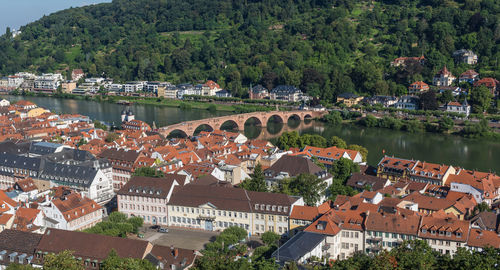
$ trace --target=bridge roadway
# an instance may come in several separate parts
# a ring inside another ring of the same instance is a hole
[[[324,111],[295,110],[297,111],[280,111],[260,112],[256,112],[225,116],[184,122],[159,128],[160,134],[167,136],[174,131],[180,131],[184,133],[188,136],[194,136],[194,133],[197,128],[203,125],[207,125],[213,130],[219,130],[224,123],[230,122],[237,127],[238,130],[243,130],[246,122],[251,119],[255,119],[260,126],[265,127],[270,119],[284,123],[288,122],[289,118],[295,118],[301,121],[308,118],[313,118],[320,117],[328,112]]]

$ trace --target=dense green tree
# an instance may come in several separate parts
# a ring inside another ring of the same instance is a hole
[[[329,145],[330,146],[334,146],[338,148],[346,149],[347,148],[347,144],[346,141],[341,138],[337,136],[333,136],[330,138]]]
[[[313,206],[320,202],[320,200],[325,191],[327,185],[322,179],[315,175],[309,174],[304,173],[292,178],[286,179],[281,180],[278,184],[278,186],[274,188],[273,192],[282,193],[290,195],[294,195],[303,197],[304,201],[307,205]]]
[[[266,231],[266,232],[262,234],[261,239],[264,244],[268,246],[272,245],[277,243],[277,242],[281,237],[281,236],[271,231]]]
[[[133,176],[138,176],[153,177],[160,178],[164,177],[164,173],[163,172],[152,167],[139,167],[134,171]]]
[[[454,126],[455,123],[454,122],[451,118],[447,116],[444,116],[439,119],[439,128],[440,132],[448,132],[452,130]]]
[[[265,192],[267,191],[267,187],[264,174],[262,170],[262,166],[259,162],[255,167],[250,179],[245,179],[240,185],[241,188],[252,191]]]
[[[341,112],[336,111],[332,111],[328,114],[324,115],[322,119],[326,122],[330,124],[337,125],[341,124],[342,122],[342,117],[340,113]]]
[[[478,86],[480,87],[474,87],[471,91],[470,96],[470,100],[472,108],[473,111],[477,113],[482,113],[486,111],[487,111],[491,104],[492,100],[492,96],[491,92],[487,87],[483,86]]]
[[[438,107],[438,103],[436,95],[436,93],[434,90],[430,90],[430,91],[425,92],[420,95],[420,108],[424,110],[436,110]]]
[[[44,258],[43,269],[50,270],[58,270],[62,269],[73,270],[83,270],[84,267],[81,261],[76,260],[71,251],[66,250],[56,254],[48,253]]]

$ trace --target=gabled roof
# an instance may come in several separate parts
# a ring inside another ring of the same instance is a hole
[[[0,234],[0,250],[4,250],[13,251],[20,253],[24,253],[30,256],[34,254],[35,250],[41,239],[43,235],[27,232],[17,230],[5,229]]]
[[[121,188],[117,193],[119,195],[127,195],[145,197],[160,198],[165,199],[171,191],[175,185],[183,185],[186,178],[186,175],[172,174],[167,174],[165,177],[159,178],[140,176],[134,176],[128,181],[126,185]]]
[[[135,258],[142,259],[146,256],[150,243],[146,241],[102,235],[93,234],[75,231],[68,231],[50,228],[48,228],[42,237],[36,249],[37,251],[58,253],[65,250],[74,251],[73,256],[78,257],[93,259],[100,261],[104,260],[112,249],[116,251],[118,256],[125,258]]]
[[[325,171],[315,164],[310,159],[298,156],[284,155],[270,167],[265,170],[265,174],[272,174],[274,177],[282,172],[287,172],[291,176],[295,176],[304,173],[314,174],[315,175],[321,174]]]
[[[495,248],[500,248],[500,236],[496,233],[492,231],[483,230],[474,228],[470,230],[469,236],[467,241],[467,245],[473,247],[485,247],[489,246]]]
[[[72,193],[72,194],[58,198],[52,200],[52,204],[59,209],[63,216],[66,221],[69,222],[76,219],[96,211],[100,211],[101,207],[91,199],[86,197],[82,198],[78,193]]]
[[[325,240],[325,236],[321,234],[304,231],[305,232],[300,232],[295,235],[276,251],[271,255],[278,258],[279,253],[279,261],[296,261],[303,257],[306,254],[310,252],[315,248],[322,242]]]
[[[420,220],[419,216],[412,215],[396,214],[389,214],[385,213],[369,212],[367,214],[366,223],[365,221],[366,230],[383,232],[396,233],[411,235],[417,235]]]

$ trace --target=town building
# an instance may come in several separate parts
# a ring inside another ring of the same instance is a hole
[[[456,77],[449,71],[448,70],[446,66],[444,66],[433,78],[433,85],[438,86],[451,86],[456,79]]]
[[[286,178],[295,177],[301,174],[311,174],[316,176],[324,181],[328,186],[332,184],[333,177],[326,170],[321,168],[312,161],[311,159],[299,156],[285,155],[264,171],[264,174],[266,179],[266,183],[269,187],[277,185],[282,180]]]
[[[292,102],[295,102],[303,100],[308,100],[308,97],[299,89],[293,86],[287,85],[278,85],[277,87],[273,88],[270,92],[270,99],[275,100],[280,100]]]
[[[304,205],[303,198],[280,194],[248,191],[243,189],[189,184],[189,185],[175,187],[173,194],[168,203],[169,226],[185,227],[210,231],[221,231],[232,226],[237,226],[243,228],[251,235],[260,235],[268,230],[279,234],[287,234],[289,229],[288,226],[288,220],[293,207],[297,205]]]
[[[314,157],[317,158],[318,162],[322,163],[327,167],[331,167],[333,163],[341,158],[345,158],[351,160],[355,163],[359,164],[363,163],[362,155],[359,151],[353,150],[348,149],[338,148],[334,146],[326,148],[307,146],[301,151],[309,154]]]
[[[423,55],[419,57],[399,57],[395,59],[395,60],[391,62],[391,66],[400,67],[400,66],[405,67],[408,65],[413,64],[420,64],[420,65],[424,64],[425,60],[425,58]]]
[[[134,166],[140,157],[144,157],[144,154],[140,152],[123,150],[124,149],[106,149],[97,156],[109,160],[112,167],[112,177],[113,189],[116,191],[122,188],[129,180],[135,168]]]
[[[388,96],[375,96],[371,97],[365,97],[363,100],[363,102],[365,102],[370,105],[375,105],[379,104],[383,106],[384,107],[390,107],[395,105],[398,99],[396,98],[398,97]]]
[[[422,81],[418,81],[411,84],[408,89],[410,95],[412,95],[419,94],[430,90],[429,85]]]
[[[132,93],[140,91],[144,91],[143,90],[145,83],[146,82],[128,82],[123,85],[123,89],[125,93]]]
[[[453,56],[456,62],[461,63],[470,64],[468,65],[473,65],[477,64],[478,60],[478,56],[473,51],[464,49],[461,49],[454,52],[453,51]]]
[[[81,79],[85,76],[85,74],[82,69],[73,69],[71,75],[71,80],[73,81],[77,81]]]
[[[45,225],[49,228],[54,228],[74,231],[75,230],[81,230],[89,228],[102,221],[103,216],[102,207],[89,198],[83,197],[77,193],[70,193],[70,194],[55,198],[40,205],[45,217]]]
[[[493,96],[496,97],[499,95],[499,90],[500,82],[497,80],[493,78],[484,78],[474,83],[474,87],[477,87],[484,86],[488,88]]]
[[[168,225],[168,220],[167,205],[173,193],[174,187],[185,184],[186,176],[175,174],[168,174],[161,178],[156,178],[139,176],[135,176],[120,189],[117,193],[117,197],[118,211],[125,214],[129,217],[141,217],[146,224],[151,224]]]
[[[202,85],[202,95],[205,96],[216,96],[217,92],[221,91],[222,89],[217,83],[211,80],[208,80],[207,82]]]
[[[35,80],[34,81],[34,90],[36,91],[49,92],[55,92],[63,79],[61,74],[56,74],[48,73],[46,74],[42,74],[41,76],[37,76]]]
[[[337,102],[342,103],[349,107],[356,105],[363,100],[363,97],[352,93],[343,93],[337,96]]]
[[[461,83],[463,82],[467,82],[472,84],[479,79],[479,73],[478,73],[474,70],[471,69],[466,71],[459,76],[459,82]]]
[[[446,111],[448,112],[452,112],[462,114],[466,116],[467,118],[469,115],[471,110],[471,106],[467,103],[467,98],[466,100],[465,98],[464,103],[456,102],[458,101],[448,102],[446,105]]]
[[[416,96],[400,96],[397,101],[394,105],[394,107],[398,109],[413,110],[417,110],[419,107],[419,98]]]
[[[259,84],[253,87],[250,87],[249,92],[250,99],[262,99],[269,98],[269,91],[263,86]]]

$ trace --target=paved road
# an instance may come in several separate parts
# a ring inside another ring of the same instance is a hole
[[[169,233],[161,233],[148,229],[146,233],[144,239],[158,245],[168,246],[172,245],[180,248],[196,250],[200,250],[204,248],[205,244],[215,240],[215,237],[219,234],[216,232],[212,232],[191,230],[187,230],[175,228],[169,228]]]
[[[186,249],[199,250],[204,249],[205,245],[210,242],[214,241],[219,232],[215,232],[192,230],[185,229],[179,228],[169,228],[169,233],[160,233],[155,230],[147,228],[144,228],[140,231],[144,232],[144,240],[151,242],[155,244],[166,246],[172,246]],[[258,246],[263,245],[258,237],[251,237],[250,239],[251,241],[247,243],[250,247],[254,248]]]

